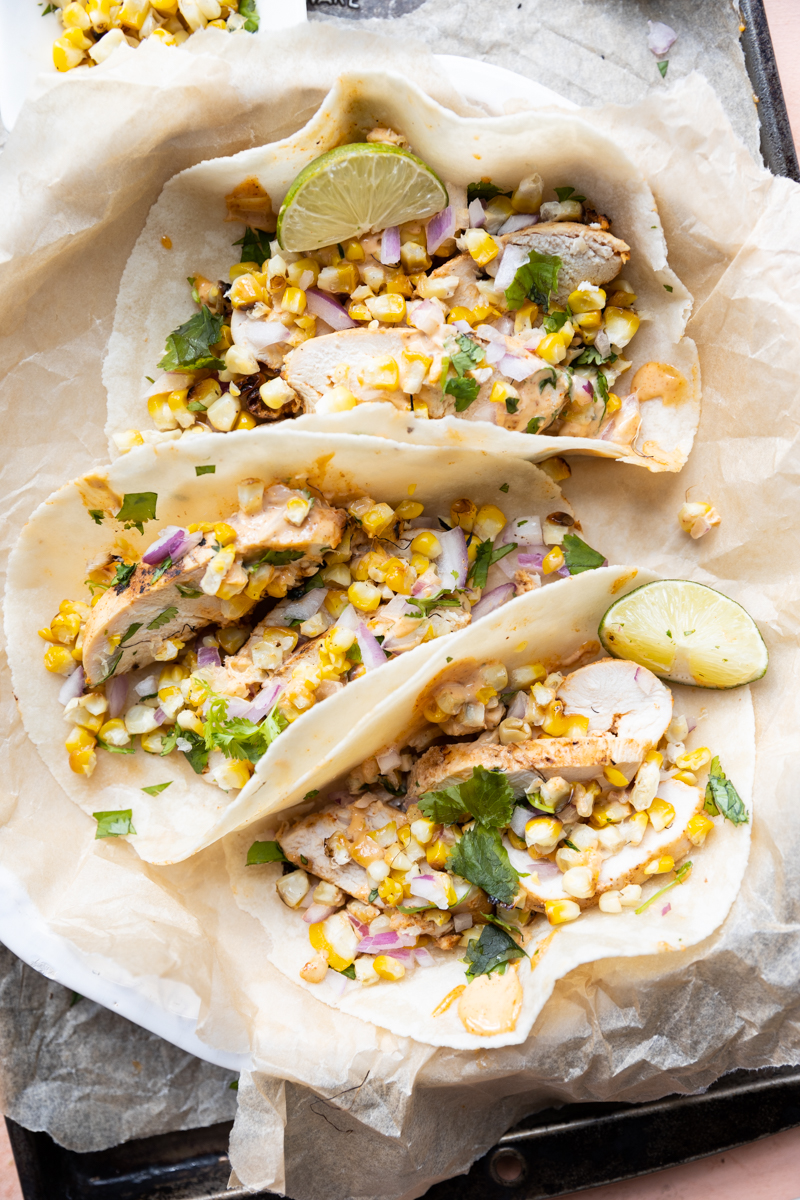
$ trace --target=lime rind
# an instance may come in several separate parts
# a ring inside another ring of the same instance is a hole
[[[664,679],[674,683],[724,690],[754,682],[765,674],[768,666],[768,652],[762,636],[752,618],[740,604],[706,585],[684,580],[662,580],[642,585],[613,603],[602,617],[598,632],[601,643],[612,656],[634,661]]]
[[[291,251],[310,251],[415,219],[425,219],[447,206],[448,196],[444,183],[428,165],[408,151],[394,145],[379,143],[353,143],[330,150],[307,165],[294,180],[280,209],[277,227],[277,240],[283,249]]]

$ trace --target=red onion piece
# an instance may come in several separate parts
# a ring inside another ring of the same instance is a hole
[[[604,357],[610,356],[611,350],[611,343],[605,330],[601,329],[596,335],[594,344],[600,354]]]
[[[385,753],[375,756],[381,775],[385,775],[390,771],[400,767],[401,765],[401,757],[398,751],[394,747]]]
[[[414,948],[414,955],[417,965],[424,968],[435,966],[435,960],[428,950],[424,947],[420,947],[418,948]]]
[[[671,910],[671,903],[668,902],[662,909],[661,915],[664,916],[668,914]]]
[[[541,521],[538,516],[527,517],[523,516],[508,523],[497,540],[496,544],[498,548],[514,541],[518,547],[542,546],[542,532]]]
[[[217,667],[221,666],[221,660],[218,648],[213,646],[206,646],[202,645],[198,648],[197,655],[197,660],[198,668],[213,667]]]
[[[262,720],[272,709],[282,690],[282,684],[275,682],[266,684],[249,705],[243,716],[256,723]]]
[[[258,358],[269,347],[287,340],[291,336],[288,328],[278,321],[269,321],[255,319],[243,310],[234,309],[231,321],[231,334],[234,342]]]
[[[157,726],[162,725],[166,720],[166,715],[162,708],[158,707],[155,711],[154,716]]]
[[[128,679],[126,675],[118,676],[114,675],[106,683],[106,696],[108,704],[108,714],[111,719],[119,717],[126,707],[128,691]]]
[[[340,997],[344,992],[350,982],[349,978],[341,973],[329,968],[325,976],[325,982],[336,998]]]
[[[506,716],[520,720],[524,719],[527,708],[527,696],[525,692],[518,691],[507,711]]]
[[[509,243],[503,251],[499,267],[495,276],[495,288],[499,291],[505,291],[513,281],[517,270],[529,260],[530,248]]]
[[[594,389],[589,381],[585,381],[582,385],[582,389],[591,396],[595,395],[594,394]]]
[[[539,218],[537,214],[532,214],[516,213],[508,218],[498,232],[498,236],[513,233],[532,226],[539,222]]]
[[[362,939],[370,934],[368,925],[358,919],[354,913],[348,911],[346,915],[347,915],[351,923],[356,931]]]
[[[348,314],[343,306],[331,296],[315,288],[309,288],[306,292],[307,308],[310,313],[322,319],[336,331],[340,331],[356,327],[356,323]]]
[[[664,57],[677,39],[677,33],[669,26],[663,23],[648,21],[649,32],[647,42],[648,49],[657,57]]]
[[[188,387],[191,382],[192,375],[181,372],[168,372],[158,376],[153,383],[145,393],[145,399],[155,395],[160,395],[168,393],[174,390],[182,390]]]
[[[445,323],[443,310],[431,300],[426,300],[416,306],[408,318],[408,324],[432,337]]]
[[[462,334],[469,334],[472,332],[472,328],[468,321],[464,320],[458,320],[451,323],[451,328]]]
[[[432,256],[445,240],[454,237],[456,226],[455,210],[451,204],[445,209],[431,217],[426,226],[427,253]]]
[[[362,657],[362,662],[367,672],[384,664],[388,656],[364,622],[359,620],[356,631],[356,637]]]
[[[158,691],[158,683],[156,675],[151,675],[140,679],[134,686],[134,690],[138,697],[143,697],[153,695]]]
[[[83,692],[85,677],[83,667],[77,666],[67,678],[61,686],[58,696],[59,703],[65,706],[71,700],[81,695]]]
[[[478,602],[472,609],[472,622],[492,612],[510,600],[515,594],[515,585],[509,582],[501,585],[484,594]]]
[[[410,889],[411,895],[427,901],[443,911],[449,907],[444,883],[441,879],[429,874],[416,876],[411,882]]]
[[[200,532],[190,533],[182,527],[167,526],[156,541],[148,549],[143,556],[142,561],[150,566],[161,562],[168,557],[172,558],[173,563],[177,561],[202,541],[204,535]]]
[[[466,539],[463,530],[457,526],[450,530],[437,534],[437,538],[443,551],[436,561],[437,570],[444,589],[448,591],[465,586],[469,567]]]
[[[498,365],[507,355],[507,351],[504,343],[492,342],[486,347],[485,354],[487,362],[492,365]]]
[[[399,227],[395,226],[390,226],[385,229],[382,236],[380,252],[380,262],[384,265],[396,265],[400,260],[401,243],[400,236]]]
[[[534,570],[541,573],[543,568],[543,559],[548,551],[548,547],[542,547],[540,551],[528,553],[520,553],[518,556],[518,563],[520,567],[526,570]]]
[[[390,930],[374,935],[369,935],[361,940],[357,948],[357,953],[375,954],[390,953],[395,950],[399,950],[405,947],[412,946],[416,940],[416,935],[405,934]]]
[[[518,805],[514,810],[509,828],[520,838],[524,838],[526,823],[537,815],[531,808],[524,805]]]
[[[413,949],[397,949],[389,952],[388,956],[393,958],[404,965],[408,971],[416,966],[416,951]]]
[[[247,716],[251,706],[251,702],[243,698],[235,696],[223,696],[226,706],[226,718],[231,719],[243,717]]]
[[[537,360],[532,357],[526,359],[516,355],[504,354],[498,365],[498,369],[502,374],[516,382],[522,382],[541,369],[541,360]]]
[[[483,203],[478,197],[469,203],[468,208],[470,228],[479,228],[483,227],[486,217],[486,211]]]
[[[337,911],[336,906],[328,906],[314,902],[306,911],[303,916],[304,923],[311,924],[315,924],[323,921]]]
[[[412,588],[412,596],[429,597],[441,591],[441,583],[435,567],[431,564],[426,570],[417,580]]]

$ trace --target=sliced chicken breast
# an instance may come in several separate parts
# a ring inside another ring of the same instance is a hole
[[[589,733],[613,732],[621,738],[643,741],[648,749],[656,745],[666,730],[672,717],[673,699],[671,692],[651,671],[630,661],[608,658],[590,664],[573,672],[565,678],[557,693],[566,714],[579,714],[589,718]]]
[[[549,256],[556,256],[562,260],[555,299],[562,304],[580,284],[587,281],[601,287],[615,278],[630,258],[630,248],[625,242],[602,230],[595,230],[579,223],[563,222],[548,222],[533,226],[516,233],[504,236],[502,240],[508,244],[523,246]]]

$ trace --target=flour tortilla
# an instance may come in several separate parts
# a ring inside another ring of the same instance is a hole
[[[232,243],[242,235],[243,226],[225,222],[224,196],[245,179],[256,177],[270,196],[275,213],[296,175],[313,158],[342,142],[356,140],[377,124],[405,133],[416,153],[446,181],[464,186],[485,176],[509,188],[535,169],[550,188],[570,183],[613,219],[612,231],[631,246],[631,260],[622,273],[635,289],[641,325],[626,353],[633,365],[614,388],[624,395],[638,367],[651,360],[674,365],[688,379],[688,398],[679,405],[665,406],[659,398],[644,402],[636,455],[612,442],[509,432],[489,423],[451,417],[429,422],[397,412],[390,404],[367,404],[336,415],[306,414],[289,422],[296,429],[367,433],[407,441],[453,445],[521,456],[535,462],[555,454],[581,452],[666,469],[647,454],[656,445],[675,471],[687,460],[700,417],[700,380],[696,347],[684,334],[693,299],[667,264],[667,247],[653,196],[644,178],[618,145],[576,116],[543,110],[498,117],[460,117],[436,103],[408,81],[390,73],[342,75],[308,124],[284,140],[199,164],[171,178],[150,213],[123,275],[103,376],[109,398],[106,432],[153,429],[145,398],[169,333],[194,313],[186,278],[199,273],[213,280],[227,277],[228,268],[241,257]],[[170,250],[161,245],[165,235],[172,239]]]
[[[141,552],[164,526],[226,518],[237,506],[237,483],[247,477],[310,482],[336,504],[366,493],[395,506],[411,494],[433,514],[448,513],[451,501],[462,496],[499,505],[509,518],[572,510],[555,482],[528,462],[459,449],[401,446],[386,439],[312,433],[287,424],[278,429],[232,433],[223,440],[212,434],[137,449],[106,468],[65,485],[34,512],[11,555],[5,614],[14,689],[26,729],[58,782],[85,812],[132,809],[136,836],[129,839],[143,860],[160,864],[182,860],[227,833],[313,789],[318,763],[333,757],[361,718],[402,687],[435,651],[435,642],[426,643],[365,675],[294,722],[271,746],[245,789],[232,796],[198,778],[181,753],[163,758],[137,750],[135,755],[116,755],[97,749],[97,768],[90,779],[72,773],[63,743],[69,730],[57,697],[64,678],[46,672],[42,660],[45,645],[36,630],[49,625],[62,599],[86,599],[86,562],[112,547],[117,536]],[[117,512],[125,492],[157,492],[157,519],[146,524],[144,538],[135,530],[126,531],[109,515],[99,526],[89,517],[88,508]],[[170,787],[154,798],[141,788],[172,780]],[[196,475],[195,467],[214,464],[216,473]]]
[[[383,983],[365,988],[348,983],[342,992],[341,977],[330,971],[322,984],[306,984],[298,972],[311,955],[307,928],[298,912],[286,908],[274,886],[282,871],[277,865],[245,866],[247,850],[252,841],[274,834],[277,822],[263,822],[224,840],[227,866],[237,904],[262,924],[265,954],[286,976],[328,1004],[396,1034],[436,1046],[467,1049],[523,1043],[558,980],[577,966],[599,960],[674,953],[710,938],[723,923],[738,892],[747,864],[751,837],[755,742],[753,707],[749,687],[722,692],[671,685],[677,712],[698,723],[687,739],[688,749],[706,745],[718,756],[751,815],[751,821],[736,827],[719,817],[705,844],[690,855],[694,868],[690,878],[640,915],[629,909],[615,916],[589,908],[576,922],[552,929],[543,917],[536,918],[534,941],[526,947],[534,965],[524,959],[518,969],[524,995],[522,1011],[514,1031],[485,1039],[466,1032],[454,1004],[437,1018],[432,1011],[454,987],[465,983],[465,968],[457,952],[434,951],[435,967],[417,968],[398,983]],[[334,760],[322,766],[315,786],[336,785],[351,768],[402,737],[417,717],[419,699],[448,664],[499,658],[511,668],[536,660],[568,662],[588,642],[596,641],[599,621],[612,600],[658,577],[644,569],[608,566],[520,597],[474,626],[455,635],[433,654],[405,687],[364,719]],[[644,899],[664,885],[664,877],[644,887]],[[663,965],[669,971],[674,960],[667,957]]]

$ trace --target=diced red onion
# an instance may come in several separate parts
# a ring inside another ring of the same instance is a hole
[[[471,228],[479,228],[483,227],[486,217],[486,212],[484,204],[479,198],[476,198],[468,204],[469,221]]]
[[[337,911],[337,906],[328,906],[318,903],[313,903],[306,911],[303,916],[304,923],[311,924],[315,924],[323,921]]]
[[[472,914],[468,912],[454,914],[453,919],[455,932],[461,933],[472,926],[473,922],[473,918]]]
[[[442,309],[431,300],[425,300],[416,306],[408,317],[408,324],[432,337],[445,323]]]
[[[313,588],[299,599],[288,604],[282,610],[281,616],[287,623],[295,620],[306,621],[316,614],[322,606],[328,594],[328,588]]]
[[[313,889],[309,889],[304,898],[297,907],[302,910],[306,910],[312,906],[315,903],[313,897]],[[274,832],[272,836],[274,837]]]
[[[507,350],[504,342],[491,342],[487,347],[485,351],[486,361],[492,365],[500,363],[507,355]]]
[[[427,254],[432,255],[447,240],[455,235],[456,226],[455,209],[451,204],[445,209],[431,217],[426,226]]]
[[[585,381],[582,385],[582,389],[591,396],[593,397],[594,393],[594,390],[591,383],[589,381]]]
[[[226,715],[227,719],[237,719],[243,717],[248,717],[251,706],[251,702],[243,698],[235,696],[223,696],[226,706]]]
[[[542,546],[542,528],[539,516],[524,517],[524,515],[507,524],[495,544],[499,547],[514,542],[520,547]]]
[[[164,529],[159,537],[148,549],[142,557],[142,561],[150,566],[161,562],[169,556],[175,563],[203,540],[203,532],[196,532],[191,534],[183,527],[169,526]]]
[[[157,726],[162,725],[166,720],[166,714],[163,709],[159,706],[155,711],[154,716]]]
[[[355,327],[356,323],[349,315],[343,306],[331,296],[315,288],[310,288],[306,291],[307,309],[311,314],[322,319],[336,332]]]
[[[450,530],[437,534],[437,538],[440,544],[442,552],[436,561],[438,573],[443,587],[448,591],[465,586],[469,567],[466,539],[462,528],[457,526]]]
[[[515,381],[519,382],[523,381],[541,369],[540,363],[532,357],[525,359],[515,355],[505,354],[498,364],[498,369],[502,374]]]
[[[417,580],[412,587],[412,595],[422,597],[431,596],[437,593],[441,590],[441,582],[435,568],[432,564],[426,570]]]
[[[67,678],[61,686],[58,696],[59,703],[65,706],[71,700],[81,695],[83,691],[85,678],[83,667],[77,666]]]
[[[649,32],[647,42],[648,49],[657,57],[664,57],[677,39],[677,33],[669,26],[661,22],[648,21]]]
[[[369,935],[369,929],[368,925],[358,919],[353,912],[347,911],[347,916],[361,939]]]
[[[552,879],[561,874],[560,870],[556,863],[551,860],[546,858],[537,859],[531,860],[529,856],[527,864],[530,870],[534,871],[538,874],[540,882],[544,882],[548,879]]]
[[[198,647],[197,656],[197,662],[198,668],[213,667],[218,667],[222,665],[218,648],[214,646],[206,646],[202,645]]]
[[[395,950],[399,950],[405,947],[413,946],[416,940],[416,935],[401,933],[393,930],[389,930],[375,935],[369,935],[362,939],[357,948],[357,953],[375,954],[390,953]]]
[[[324,978],[330,989],[337,998],[341,996],[347,988],[350,981],[348,977],[339,972],[329,968]]]
[[[186,373],[178,372],[169,372],[160,374],[145,393],[145,400],[154,395],[160,395],[168,393],[174,390],[181,390],[186,389],[190,381],[190,377]]]
[[[411,607],[403,594],[396,594],[391,601],[380,609],[381,616],[384,618],[390,618],[395,622],[405,616],[417,614],[417,610]],[[346,610],[339,619],[339,624],[342,624],[342,617],[347,616],[348,610]],[[356,625],[348,625],[345,627],[356,628]]]
[[[388,956],[403,964],[407,970],[413,969],[416,964],[416,949],[401,949],[389,952]]]
[[[503,251],[499,267],[495,276],[495,289],[499,291],[505,291],[512,283],[519,267],[528,262],[530,251],[529,247],[509,243]]]
[[[362,663],[367,672],[384,664],[388,656],[380,644],[364,622],[359,621],[356,631],[356,638],[362,657]]]
[[[118,676],[114,675],[106,683],[106,696],[108,704],[108,711],[109,719],[119,717],[126,707],[128,691],[128,678],[124,675]]]
[[[435,966],[435,960],[428,950],[424,947],[415,947],[413,952],[417,965],[424,968]]]
[[[496,329],[493,325],[487,324],[479,324],[474,331],[475,335],[481,339],[486,341],[500,343],[505,349],[505,339],[503,334]]]
[[[611,354],[611,344],[608,336],[605,330],[601,329],[596,335],[594,344],[599,353],[605,358]]]
[[[514,332],[515,323],[513,318],[509,316],[502,316],[494,321],[494,327],[501,336],[511,336]]]
[[[386,775],[390,771],[401,767],[401,756],[395,747],[380,755],[375,756],[381,775]]]
[[[515,585],[509,582],[501,585],[484,594],[478,602],[472,609],[472,622],[487,615],[506,603],[515,595]]]
[[[278,697],[283,689],[281,683],[271,682],[265,685],[252,701],[243,715],[248,719],[256,723],[263,719],[272,709]]]
[[[410,881],[409,889],[412,896],[418,897],[435,905],[441,910],[445,911],[449,908],[444,882],[432,874],[418,875]]]
[[[543,560],[545,556],[549,551],[548,546],[542,546],[535,550],[533,547],[529,547],[530,553],[518,553],[518,562],[520,567],[526,570],[534,570],[541,573],[543,569]]]
[[[498,231],[498,236],[510,234],[532,226],[539,222],[539,218],[537,214],[532,214],[516,213],[508,218]]]
[[[472,328],[468,321],[464,320],[458,320],[451,323],[451,328],[457,332],[463,334],[470,334]]]
[[[243,310],[234,309],[231,321],[231,335],[235,344],[244,348],[256,357],[261,356],[268,347],[286,341],[290,336],[290,330],[279,321],[268,321],[252,318]]]
[[[671,910],[671,903],[668,902],[662,909],[662,916],[667,915]]]
[[[518,691],[507,711],[506,716],[520,720],[524,719],[527,709],[527,702],[528,698],[526,693],[522,691]]]
[[[140,697],[149,696],[155,694],[158,689],[158,682],[155,674],[141,679],[134,685],[134,692]]]
[[[381,241],[380,256],[380,262],[384,265],[395,265],[400,261],[401,243],[399,227],[395,226],[391,226],[384,229]]]
[[[336,627],[340,629],[348,629],[356,632],[360,623],[360,619],[353,605],[349,604],[340,615],[337,620]],[[386,612],[386,608],[382,611]]]

